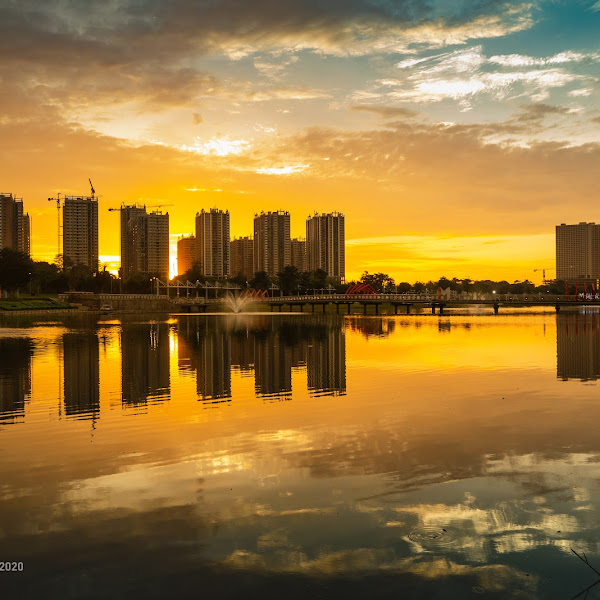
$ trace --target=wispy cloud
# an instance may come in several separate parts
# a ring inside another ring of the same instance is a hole
[[[263,75],[270,78],[279,78],[286,70],[290,66],[298,62],[299,58],[295,55],[283,57],[278,54],[268,56],[258,56],[254,58],[254,67]]]
[[[251,91],[246,93],[244,97],[248,101],[260,102],[274,100],[303,100],[326,99],[332,98],[330,94],[321,90],[297,87],[282,87],[280,88],[267,89],[259,91]]]
[[[518,54],[485,56],[482,45],[417,59],[406,59],[396,64],[400,77],[377,80],[377,86],[370,91],[378,94],[380,98],[398,101],[438,102],[447,99],[456,100],[464,110],[471,109],[475,97],[486,94],[499,101],[513,94],[522,94],[538,101],[548,97],[550,90],[563,87],[576,82],[588,84],[595,80],[591,76],[578,73],[568,66],[581,62],[598,60],[600,53],[563,52],[546,58],[536,58]],[[587,92],[576,92],[572,95],[583,95]]]
[[[302,164],[300,165],[294,165],[282,167],[264,167],[256,169],[256,173],[260,174],[277,175],[290,175],[302,172],[309,168],[311,166],[308,164]]]
[[[189,152],[205,155],[212,155],[222,157],[230,155],[237,155],[249,149],[252,144],[246,140],[231,140],[224,138],[213,138],[205,142],[201,141],[201,139],[197,137],[192,145],[183,145],[179,146],[180,149]]]
[[[372,113],[379,116],[384,119],[399,118],[403,118],[407,119],[416,117],[419,113],[415,110],[407,108],[401,107],[379,106],[375,105],[354,105],[350,107],[352,111]]]

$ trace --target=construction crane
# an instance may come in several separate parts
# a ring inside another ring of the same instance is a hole
[[[542,271],[542,281],[545,286],[546,283],[546,270],[555,270],[552,268],[537,268],[532,271],[535,272]]]
[[[61,194],[64,197],[63,193],[58,193],[56,198],[52,197],[48,198],[48,201],[55,201],[57,210],[57,255],[61,255],[60,241],[61,232],[60,234],[61,227],[60,222]]]
[[[157,208],[160,210],[164,205],[164,207],[173,206],[173,204],[156,204],[154,205],[148,205],[148,208]]]
[[[60,256],[61,252],[60,242],[61,232],[60,216],[61,202],[62,199],[64,206],[64,201],[65,195],[62,193],[58,193],[56,197],[51,197],[46,200],[51,201],[55,201],[57,210],[57,254]],[[96,193],[92,183],[91,178],[88,178],[90,185],[92,195],[92,199],[97,199]]]

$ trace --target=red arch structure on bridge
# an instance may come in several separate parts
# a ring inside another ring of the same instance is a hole
[[[357,294],[375,294],[377,293],[371,284],[365,283],[358,283],[348,287],[344,294],[350,295]]]
[[[253,290],[247,289],[244,295],[253,299],[257,299],[262,298],[269,297],[268,290]]]

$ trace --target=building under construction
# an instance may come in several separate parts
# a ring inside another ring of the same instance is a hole
[[[67,269],[77,265],[87,266],[93,272],[98,272],[98,199],[93,193],[92,196],[65,196],[63,204],[63,266]]]

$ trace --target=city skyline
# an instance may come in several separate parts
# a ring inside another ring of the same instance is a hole
[[[98,188],[101,263],[115,264],[119,251],[118,217],[105,209],[118,204],[172,204],[171,248],[181,235],[194,232],[186,224],[198,210],[214,207],[231,212],[231,238],[250,235],[248,224],[254,212],[286,209],[292,214],[341,211],[346,215],[346,279],[357,279],[363,271],[388,273],[397,280],[427,280],[445,276],[541,281],[540,270],[553,265],[555,224],[597,220],[593,208],[596,166],[600,157],[600,113],[598,106],[600,4],[597,0],[451,3],[375,2],[370,0],[326,5],[309,2],[250,0],[241,6],[228,0],[205,4],[159,0],[139,6],[131,0],[84,5],[26,0],[0,8],[3,54],[0,70],[5,86],[0,134],[8,143],[1,148],[4,187],[23,197],[34,223],[49,223],[34,230],[33,258],[50,260],[56,255],[55,213],[48,197],[81,195],[90,176]],[[291,238],[303,237],[303,222],[291,220]]]
[[[282,210],[254,213],[254,236],[230,237],[230,213],[213,207],[208,212],[203,209],[195,215],[195,234],[169,234],[169,213],[156,210],[148,213],[145,205],[123,205],[107,209],[120,212],[120,243],[121,253],[111,272],[126,279],[136,275],[157,273],[164,280],[180,276],[197,264],[204,276],[222,278],[244,276],[249,279],[260,270],[273,277],[287,265],[296,267],[300,272],[322,269],[331,277],[345,282],[345,215],[338,212],[309,214],[306,220],[306,238],[291,238],[290,233],[290,212]],[[92,186],[92,196],[66,196],[47,199],[58,202],[59,249],[62,241],[63,259],[67,267],[79,264],[89,267],[93,272],[108,265],[98,259],[98,199]],[[597,283],[600,276],[599,226],[592,222],[555,225],[555,267],[547,266],[533,270],[542,272],[542,283],[553,280],[546,271],[556,271],[556,280],[565,280],[574,283]],[[17,198],[11,193],[0,194],[0,248],[12,248],[30,254],[30,221],[28,213],[24,213],[22,198]],[[170,239],[178,235],[175,245]]]

